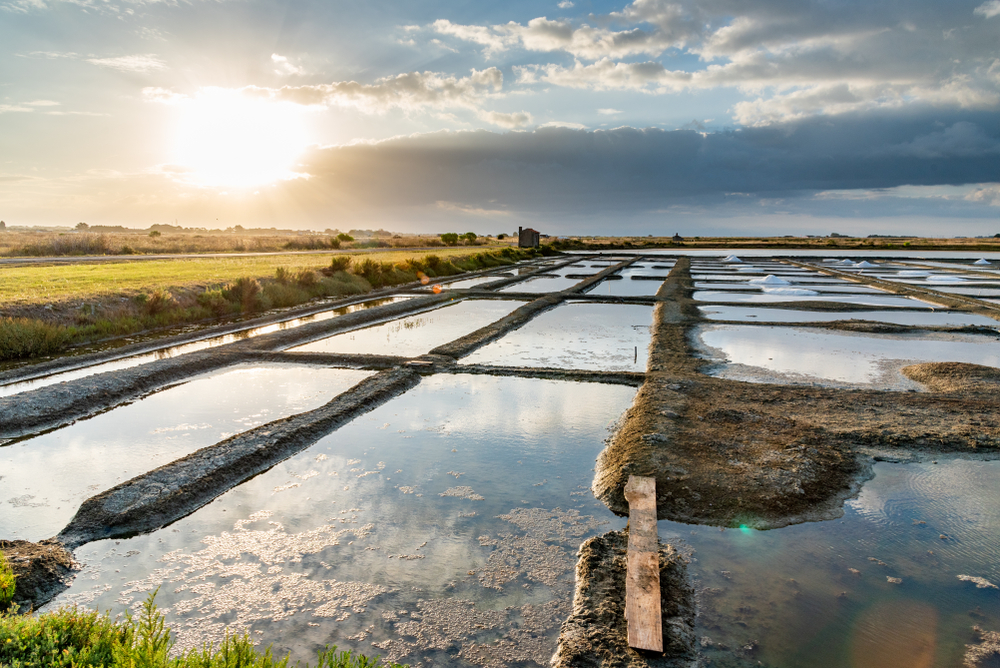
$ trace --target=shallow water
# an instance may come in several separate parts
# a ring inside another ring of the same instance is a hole
[[[567,303],[543,313],[524,326],[462,359],[462,363],[514,366],[534,366],[576,369],[619,371],[645,371],[653,308],[642,305]]]
[[[114,612],[136,607],[149,592],[162,585],[158,598],[183,647],[221,638],[225,627],[250,630],[255,639],[307,661],[326,643],[419,665],[485,665],[494,654],[502,666],[521,660],[546,665],[554,650],[559,626],[569,612],[577,546],[588,536],[624,525],[589,492],[593,463],[613,423],[630,404],[636,389],[595,384],[476,376],[435,376],[265,473],[232,490],[204,508],[158,532],[125,540],[96,542],[80,548],[75,555],[87,565],[68,591],[49,605],[76,602]]]
[[[35,379],[0,386],[0,397],[18,393],[58,383],[109,371],[135,367],[150,362],[201,350],[278,331],[286,330],[308,323],[324,321],[346,314],[408,299],[411,297],[402,296],[373,300],[334,309],[315,314],[221,336],[212,337],[189,343],[161,349],[151,352],[72,370]]]
[[[827,322],[839,320],[863,320],[896,324],[941,327],[981,326],[995,328],[1000,328],[1000,321],[985,316],[941,309],[917,311],[896,310],[888,311],[861,311],[839,312],[813,311],[759,307],[727,306],[718,305],[698,307],[703,316],[712,320],[738,320],[762,322]]]
[[[697,301],[731,303],[747,302],[754,303],[808,301],[825,301],[881,307],[902,307],[906,308],[925,307],[931,302],[893,295],[816,294],[807,296],[789,295],[749,291],[739,293],[705,290],[693,292],[693,299]]]
[[[368,353],[407,356],[419,356],[438,346],[461,337],[502,318],[524,304],[516,301],[488,300],[462,300],[441,307],[388,322],[342,333],[289,349],[288,352]]]
[[[662,284],[662,280],[635,280],[630,277],[634,275],[648,275],[644,274],[623,273],[623,278],[618,280],[604,280],[589,290],[586,294],[593,295],[626,296],[654,296]]]
[[[117,484],[260,424],[318,407],[369,376],[370,372],[281,364],[240,365],[195,378],[132,403],[27,440],[0,447],[0,537],[38,540],[54,536],[69,522],[82,501]]]
[[[567,278],[561,275],[553,274],[549,275],[538,276],[508,286],[500,290],[501,293],[510,292],[535,293],[556,292],[570,288],[579,283],[585,279],[573,278]]]
[[[847,502],[843,519],[767,531],[727,530],[659,522],[661,536],[673,534],[688,542],[697,560],[691,569],[703,591],[698,636],[734,649],[756,640],[759,646],[748,663],[789,668],[912,668],[916,666],[959,668],[974,624],[993,630],[1000,628],[1000,596],[997,589],[978,587],[958,575],[982,577],[1000,586],[1000,549],[995,538],[1000,532],[1000,496],[996,485],[1000,463],[942,459],[938,464],[875,464],[875,478],[865,484],[858,498]]]
[[[995,337],[981,335],[932,333],[897,335],[866,334],[794,327],[743,325],[704,325],[695,329],[692,337],[704,355],[720,362],[710,371],[710,375],[737,380],[779,383],[798,383],[890,389],[915,389],[921,386],[905,378],[898,370],[904,366],[924,362],[955,361],[1000,367],[1000,348]]]

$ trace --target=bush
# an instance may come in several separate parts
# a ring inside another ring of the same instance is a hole
[[[350,235],[345,233],[339,233],[337,236],[337,240],[340,242],[353,242],[355,238]]]
[[[475,242],[478,238],[475,232],[468,232],[462,235],[462,239],[471,244]]]
[[[275,280],[279,283],[286,284],[292,281],[292,274],[288,269],[283,267],[278,267],[275,272]]]
[[[304,269],[295,276],[295,282],[300,286],[304,288],[312,288],[317,284],[318,280],[316,273],[308,269]]]
[[[329,269],[331,274],[340,271],[345,271],[350,267],[352,260],[350,256],[346,255],[340,255],[332,258]]]
[[[227,286],[223,292],[227,300],[238,305],[243,312],[252,312],[260,310],[264,307],[263,298],[260,285],[256,279],[244,277],[239,279],[234,283]]]
[[[154,316],[167,311],[177,306],[176,300],[170,292],[162,290],[156,290],[150,295],[141,294],[136,299],[142,306],[143,310],[147,315]]]
[[[440,235],[441,240],[447,245],[452,246],[457,245],[460,236],[456,233],[445,233]]]
[[[0,360],[12,360],[52,354],[61,350],[68,344],[72,336],[72,331],[67,326],[51,324],[38,320],[23,318],[1,318],[0,323]]]
[[[128,613],[122,621],[111,620],[108,614],[67,607],[35,616],[23,616],[6,613],[0,614],[0,665],[27,668],[36,666],[86,668],[92,667],[139,668],[288,668],[289,657],[274,658],[271,647],[259,652],[248,635],[227,635],[217,648],[210,645],[191,650],[186,654],[171,658],[172,641],[162,613],[156,608],[154,591],[146,600],[137,619]],[[383,664],[379,660],[347,652],[337,652],[335,645],[318,652],[318,668],[403,668],[395,664]]]
[[[16,584],[16,578],[4,554],[0,551],[0,610],[4,610],[12,600],[14,595]]]
[[[217,316],[221,316],[227,314],[232,309],[232,305],[226,297],[222,289],[207,290],[196,297],[198,304],[207,309]]]

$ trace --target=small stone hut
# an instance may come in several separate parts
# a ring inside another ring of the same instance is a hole
[[[536,248],[540,246],[540,233],[532,228],[525,228],[519,227],[518,239],[518,246],[522,248]]]

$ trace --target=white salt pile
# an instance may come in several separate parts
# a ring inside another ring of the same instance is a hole
[[[768,274],[766,277],[750,279],[748,283],[775,285],[789,285],[790,282],[777,276]]]

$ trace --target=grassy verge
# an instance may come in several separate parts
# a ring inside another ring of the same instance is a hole
[[[256,313],[273,308],[295,306],[319,297],[339,297],[364,294],[374,289],[483,269],[502,266],[540,254],[538,250],[507,248],[470,254],[467,248],[439,254],[404,251],[356,256],[336,254],[327,267],[315,268],[316,256],[295,256],[214,260],[185,260],[128,264],[8,268],[0,279],[0,294],[5,295],[2,305],[15,312],[32,293],[35,297],[21,317],[0,317],[0,362],[58,354],[73,346],[171,326]],[[36,286],[44,281],[49,291]]]
[[[270,648],[259,652],[247,635],[227,636],[219,647],[206,646],[179,656],[171,656],[172,641],[162,613],[156,608],[155,592],[147,598],[137,619],[128,614],[122,621],[112,620],[109,615],[75,608],[65,608],[35,616],[19,615],[13,612],[0,613],[0,666],[15,668],[67,667],[148,668],[286,668],[289,664],[289,657],[276,658]],[[402,668],[399,664],[383,663],[378,660],[329,647],[318,654],[317,668]]]

